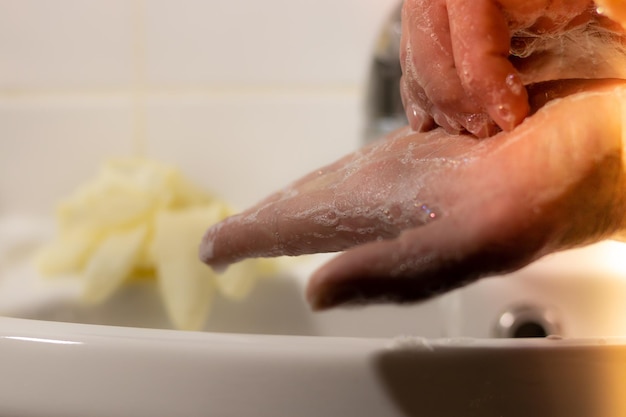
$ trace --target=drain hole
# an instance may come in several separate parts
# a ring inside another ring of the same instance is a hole
[[[499,318],[494,329],[494,336],[504,338],[543,338],[552,335],[561,335],[561,329],[560,320],[555,312],[547,308],[535,305],[522,305],[504,312]]]
[[[513,338],[540,338],[547,337],[548,333],[544,327],[544,326],[537,322],[527,321],[529,322],[520,323],[514,331],[512,335]]]

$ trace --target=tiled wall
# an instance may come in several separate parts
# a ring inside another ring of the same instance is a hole
[[[84,177],[92,175],[101,159],[143,151],[147,155],[180,165],[187,174],[239,206],[248,205],[303,173],[333,160],[358,146],[363,127],[363,97],[372,47],[383,22],[398,2],[391,0],[0,0],[0,211],[46,211],[58,197],[71,191]]]

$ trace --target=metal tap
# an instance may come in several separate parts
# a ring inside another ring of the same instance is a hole
[[[403,107],[400,92],[400,79],[402,75],[399,58],[399,54],[401,31],[401,13],[402,3],[400,3],[386,21],[377,40],[371,65],[366,95],[366,123],[364,135],[364,142],[369,143],[400,127],[406,126],[408,122]]]

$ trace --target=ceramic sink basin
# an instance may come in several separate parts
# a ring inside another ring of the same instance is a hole
[[[0,414],[15,416],[274,416],[428,416],[432,417],[475,416],[488,417],[513,416],[622,416],[626,411],[626,340],[498,339],[449,339],[430,340],[409,336],[391,339],[217,334],[62,323],[3,318],[0,322],[0,348],[3,354],[3,375],[0,381]]]
[[[428,302],[408,307],[378,306],[316,314],[309,312],[302,295],[307,276],[326,256],[309,257],[297,262],[274,277],[262,280],[246,302],[217,301],[203,333],[171,330],[152,283],[140,282],[130,285],[102,306],[86,307],[77,302],[77,287],[70,283],[42,281],[31,268],[27,249],[41,236],[36,229],[21,234],[4,230],[4,237],[11,235],[13,244],[5,242],[0,284],[0,349],[3,361],[0,383],[0,415],[23,416],[295,416],[419,416],[440,417],[561,416],[626,416],[626,338],[625,276],[622,245],[611,242],[552,256],[511,276],[489,279]],[[526,314],[519,317],[560,330],[560,334],[538,339],[497,338],[500,324],[522,305],[536,312],[545,307],[554,317],[543,323],[541,315]]]

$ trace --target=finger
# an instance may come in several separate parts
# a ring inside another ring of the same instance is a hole
[[[203,261],[213,266],[224,266],[247,257],[290,255],[336,251],[377,239],[397,236],[401,230],[429,222],[438,208],[424,202],[439,201],[423,184],[450,166],[446,161],[464,157],[476,140],[466,136],[448,136],[440,130],[425,135],[409,134],[406,128],[388,136],[386,140],[375,143],[305,177],[241,214],[232,217],[210,228],[201,243],[200,254]]]
[[[543,234],[532,235],[523,240],[523,246],[517,238],[511,241],[507,238],[518,233],[514,217],[520,202],[513,199],[499,200],[481,206],[481,216],[455,215],[440,219],[424,227],[407,231],[396,239],[374,242],[352,249],[335,258],[314,273],[307,289],[307,297],[313,309],[322,310],[341,305],[377,302],[410,302],[425,299],[469,283],[488,273],[502,272],[518,268],[528,263],[538,255],[544,243]],[[503,226],[511,228],[504,233]]]
[[[403,75],[400,80],[400,89],[402,101],[409,124],[414,131],[419,132],[424,132],[433,129],[435,126],[433,118],[427,111],[431,106],[421,86],[412,80]]]
[[[434,1],[414,0],[405,2],[403,9],[403,27],[401,63],[406,84],[409,90],[409,102],[418,105],[433,116],[438,115],[439,121],[448,131],[457,131],[459,125],[467,128],[466,123],[468,116],[483,113],[483,110],[468,97],[460,80],[455,65],[449,29],[448,15],[445,0]],[[424,94],[429,104],[426,108],[419,94]],[[414,109],[408,107],[407,114],[410,118]],[[420,88],[414,86],[419,84]]]
[[[454,135],[458,134],[463,130],[463,126],[451,117],[450,117],[445,114],[438,108],[434,108],[432,111],[434,120],[437,125],[442,127],[447,133]]]
[[[527,92],[515,68],[509,60],[510,39],[509,28],[505,17],[496,2],[492,0],[478,0],[470,2],[463,0],[448,0],[448,8],[451,42],[454,58],[463,87],[468,94],[480,103],[495,122],[504,130],[510,131],[526,117],[529,111]]]
[[[432,222],[420,228],[409,228],[397,238],[374,242],[352,249],[334,259],[316,272],[309,283],[308,298],[314,309],[324,309],[343,304],[382,301],[416,301],[460,286],[486,275],[513,271],[552,251],[604,239],[621,230],[624,224],[624,184],[621,130],[622,121],[620,108],[615,87],[617,80],[585,81],[579,87],[575,81],[533,86],[531,90],[536,95],[557,98],[578,92],[586,86],[596,89],[596,93],[563,100],[557,105],[545,109],[507,138],[508,146],[498,146],[505,138],[493,138],[479,143],[493,145],[492,152],[481,157],[476,165],[462,174],[463,184],[456,180],[446,184],[446,195],[457,195],[454,202],[443,205],[444,211]],[[570,120],[574,114],[575,125],[549,122],[555,120]],[[597,115],[603,115],[603,123],[597,124]]]
[[[321,188],[303,194],[287,195],[272,198],[240,214],[231,217],[209,228],[203,238],[200,248],[200,258],[207,264],[219,268],[249,257],[264,257],[284,255],[297,255],[321,251],[332,251],[344,249],[348,243],[333,233],[338,220],[338,215],[332,202],[332,193]]]
[[[406,226],[401,215],[395,218],[389,208],[387,194],[396,188],[387,186],[398,176],[384,158],[380,161],[380,154],[394,158],[396,141],[390,139],[367,147],[303,178],[284,190],[269,197],[257,205],[210,228],[206,233],[200,246],[200,258],[211,266],[221,267],[248,257],[288,255],[337,251],[381,237],[396,235]],[[426,220],[418,215],[411,217],[409,221],[421,222]]]
[[[412,50],[410,44],[409,25],[406,17],[402,17],[402,32],[400,42],[400,61],[402,73],[400,81],[400,89],[401,97],[406,116],[412,129],[417,132],[422,132],[427,131],[435,127],[434,121],[430,114],[432,104],[418,81],[418,75],[413,64]],[[406,4],[417,0],[408,0],[403,6],[403,14],[404,12],[404,7],[410,7]]]
[[[215,226],[208,231],[201,248],[202,260],[214,266],[225,265],[246,257],[288,255],[341,250],[356,245],[380,239],[392,239],[405,230],[428,224],[431,218],[419,205],[426,202],[438,210],[457,206],[461,202],[484,201],[484,190],[490,190],[485,194],[515,195],[509,189],[514,186],[524,188],[516,203],[529,201],[529,196],[539,195],[552,196],[580,175],[586,174],[607,150],[616,147],[609,139],[619,136],[608,132],[608,127],[616,128],[622,125],[608,119],[621,115],[615,94],[610,89],[603,97],[591,95],[584,100],[567,100],[536,117],[512,134],[480,142],[464,135],[450,136],[439,130],[426,134],[408,135],[402,131],[311,174],[249,210]],[[546,98],[578,90],[573,83],[559,93],[537,87],[537,94]],[[483,207],[475,206],[473,211],[466,211],[467,219],[482,215]],[[546,183],[553,188],[542,194],[536,191]],[[577,129],[569,123],[558,123],[558,119],[576,121]],[[602,114],[604,123],[597,123],[597,114]],[[598,202],[598,193],[588,200]],[[503,183],[503,175],[509,179]]]

